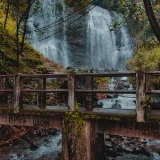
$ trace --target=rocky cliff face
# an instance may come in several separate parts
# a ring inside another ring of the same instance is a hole
[[[87,25],[86,16],[85,16],[78,20],[79,21],[73,24],[75,25],[71,25],[69,29],[66,31],[66,35],[69,48],[69,56],[68,54],[70,61],[70,66],[78,67],[80,66],[84,66],[84,68],[86,63],[87,65],[87,54],[86,56],[87,50]]]

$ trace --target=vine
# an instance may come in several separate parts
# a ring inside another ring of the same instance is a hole
[[[62,146],[67,148],[63,148],[63,150],[67,150],[68,154],[68,155],[70,158],[71,159],[75,159],[77,155],[79,155],[83,157],[82,153],[84,153],[86,152],[83,152],[84,146],[85,145],[84,138],[84,123],[85,125],[84,117],[80,112],[78,103],[76,103],[75,110],[70,110],[67,112],[65,114],[63,121],[63,132],[64,134],[63,141],[67,142],[67,146],[65,145]]]

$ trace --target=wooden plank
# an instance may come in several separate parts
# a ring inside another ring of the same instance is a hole
[[[1,101],[3,104],[7,103],[8,99],[8,94],[3,92],[1,92]],[[1,77],[1,83],[0,87],[1,85],[1,90],[5,90],[6,88],[6,77]]]
[[[151,80],[151,75],[149,74],[144,75],[146,76],[145,79],[145,92],[151,91],[151,87],[152,83]]]
[[[86,99],[86,110],[88,111],[92,111],[93,109],[93,96],[91,92],[87,92]],[[86,79],[86,86],[87,90],[92,90],[93,88],[93,77],[89,76],[87,76]]]
[[[21,92],[68,92],[68,89],[48,89],[44,90],[32,89],[26,90],[28,89],[23,89],[25,90],[21,90]]]
[[[20,77],[20,95],[19,105],[20,109],[23,109],[23,92],[21,92],[22,88],[23,90],[24,81],[22,77]]]
[[[0,77],[14,77],[14,75],[0,75]]]
[[[86,90],[76,89],[75,92],[88,93],[116,93],[129,94],[134,94],[137,92],[134,90]]]
[[[146,94],[160,94],[160,90],[150,90],[152,91],[147,91]]]
[[[150,74],[152,76],[160,76],[160,71],[153,71],[151,72],[146,72],[146,74]]]
[[[61,78],[66,77],[67,79],[67,74],[59,73],[55,74],[22,74],[21,76],[24,78],[37,78],[41,77],[50,78],[63,77]]]
[[[5,89],[4,91],[4,89],[0,89],[0,92],[14,92],[14,90]]]
[[[145,73],[143,72],[137,72],[136,75],[136,105],[137,119],[136,118],[137,122],[144,122],[145,120],[144,121],[145,110],[143,100],[144,102],[145,96]]]
[[[46,92],[39,92],[38,95],[38,105],[42,106],[44,109],[46,105]],[[46,88],[46,78],[45,77],[41,77],[39,78],[39,82],[38,86],[39,90],[45,90]]]
[[[71,70],[68,74],[68,105],[70,110],[74,110],[75,108],[75,75],[74,70]]]
[[[15,113],[19,112],[20,106],[20,99],[21,85],[21,80],[20,82],[21,79],[20,74],[16,74],[18,75],[15,75],[14,80],[14,109]]]
[[[78,73],[77,72],[76,77],[88,76],[99,77],[132,77],[136,76],[136,73],[134,72],[110,72],[106,73]]]
[[[62,123],[63,121],[62,116],[47,116],[42,114],[36,115],[33,114],[33,113],[29,115],[21,114],[1,113],[0,114],[0,125],[2,124],[9,125],[26,126],[43,127],[49,127],[61,129],[62,127]]]

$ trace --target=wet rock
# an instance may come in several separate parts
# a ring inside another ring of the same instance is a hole
[[[50,147],[50,142],[46,137],[43,141],[43,145],[47,147]]]
[[[121,107],[122,106],[118,103],[116,103],[112,105],[112,108],[116,109],[120,109]]]
[[[98,101],[93,103],[93,107],[100,108],[102,108],[104,104],[102,103],[104,102],[100,102]]]
[[[37,149],[40,147],[34,144],[31,144],[30,146],[30,150],[33,151],[37,150]]]
[[[61,145],[62,143],[62,139],[61,139],[57,142],[57,146]]]
[[[51,135],[55,136],[53,135],[59,135],[59,130],[51,128],[48,130],[48,134]]]
[[[62,154],[60,153],[58,153],[56,157],[55,156],[54,160],[61,160],[62,158]]]

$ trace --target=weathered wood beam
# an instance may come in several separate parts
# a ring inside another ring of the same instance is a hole
[[[89,76],[96,77],[135,77],[136,75],[136,73],[134,72],[110,72],[106,73],[77,73],[76,76],[77,77]]]
[[[39,92],[38,95],[38,105],[42,106],[44,109],[46,106],[46,92]],[[38,89],[41,90],[45,90],[46,88],[46,78],[44,77],[40,77],[39,80]]]
[[[149,74],[145,74],[145,92],[151,91],[151,86],[152,84],[151,79],[151,75]]]
[[[18,74],[14,76],[14,109],[15,113],[19,112],[20,106],[20,102],[21,98],[20,94],[21,90],[21,74]]]
[[[87,93],[86,96],[86,105],[85,103],[86,107],[87,112],[88,111],[92,111],[93,109],[93,97],[92,93]],[[89,76],[87,76],[86,79],[86,89],[88,90],[92,90],[93,88],[93,77]]]
[[[44,89],[46,90],[38,89],[28,89],[30,90],[26,89],[22,89],[24,90],[21,90],[21,92],[68,92],[68,89]],[[0,91],[1,91],[1,90],[0,89]]]
[[[67,134],[65,129],[64,131],[65,128],[63,128],[62,135],[62,159],[67,160],[94,160],[93,157],[92,153],[93,149],[92,145],[94,140],[94,137],[92,137],[92,126],[91,121],[87,120],[89,121],[85,121],[83,130],[82,131],[78,136],[76,132],[75,126],[71,124],[68,128],[68,132]]]
[[[6,93],[0,93],[1,95],[1,103],[5,104],[6,102],[7,104],[8,98],[8,94]],[[1,85],[1,90],[5,90],[6,88],[6,77],[1,77],[1,82],[0,87]]]
[[[139,122],[143,122],[145,121],[144,116],[145,116],[145,112],[144,103],[143,104],[145,97],[145,81],[146,83],[145,78],[145,73],[143,72],[137,72],[136,75],[136,107],[137,117],[136,121]]]
[[[89,90],[91,89],[84,90],[80,89],[76,89],[75,92],[88,93],[117,93],[130,94],[134,94],[137,92],[134,90]]]
[[[74,110],[75,108],[75,75],[74,70],[70,70],[68,73],[68,105],[70,110]]]

